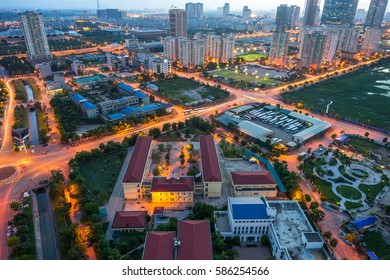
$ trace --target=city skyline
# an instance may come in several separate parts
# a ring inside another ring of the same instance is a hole
[[[204,1],[184,1],[174,0],[169,2],[160,0],[146,0],[139,3],[123,3],[123,1],[115,0],[111,1],[103,0],[99,0],[100,8],[115,8],[131,10],[131,9],[138,10],[150,9],[150,7],[157,7],[154,9],[162,9],[160,8],[168,9],[174,6],[178,8],[185,8],[185,4],[189,2],[199,3],[203,3],[206,11],[217,9],[217,7],[221,7],[226,3],[230,3],[230,11],[242,11],[243,6],[247,6],[254,11],[263,10],[274,10],[279,4],[297,5],[303,8],[305,4],[306,0],[278,0],[267,3],[260,3],[254,0],[238,1],[222,1],[218,0]],[[79,1],[74,0],[64,1],[51,1],[48,4],[46,0],[36,0],[32,6],[31,1],[26,0],[22,0],[15,3],[8,0],[0,2],[0,9],[8,8],[11,9],[74,9],[75,5],[81,9],[97,9],[97,0],[87,0],[83,1],[83,5],[80,5]],[[357,8],[363,8],[367,11],[371,0],[360,0]],[[321,11],[325,1],[323,0],[320,2]],[[390,10],[389,6],[386,11]]]

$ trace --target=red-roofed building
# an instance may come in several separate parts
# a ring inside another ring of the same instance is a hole
[[[193,202],[194,192],[194,182],[193,177],[180,177],[180,179],[161,177],[153,177],[150,191],[152,198],[152,202],[158,203],[161,202],[180,203],[189,202]]]
[[[210,223],[206,220],[204,221],[188,220],[178,222],[178,240],[181,244],[178,246],[177,257],[178,260],[213,260],[212,250],[212,246],[210,228]]]
[[[253,172],[231,172],[231,176],[234,193],[234,196],[255,196],[276,197],[277,195],[277,185],[272,175],[269,171],[255,171]]]
[[[148,232],[145,242],[143,257],[144,260],[170,260],[174,259],[181,260],[213,260],[210,226],[209,221],[185,220],[187,221],[179,221],[178,225],[177,236],[175,239],[175,232]]]
[[[212,136],[201,135],[199,136],[200,150],[201,162],[202,176],[204,184],[204,196],[210,198],[221,198],[222,178],[217,155],[214,140]]]
[[[143,254],[143,260],[174,260],[175,257],[174,254],[175,249],[174,244],[175,234],[174,230],[169,232],[148,232],[146,237],[144,249]]]
[[[118,211],[115,216],[111,227],[115,230],[122,231],[144,231],[146,226],[146,223],[147,211]]]
[[[148,168],[150,164],[150,160],[152,137],[148,136],[143,136],[138,138],[134,147],[132,155],[123,178],[122,183],[124,194],[126,199],[139,199],[143,197],[144,193],[142,186]]]

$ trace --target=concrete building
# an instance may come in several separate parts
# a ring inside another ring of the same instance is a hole
[[[242,17],[244,21],[249,21],[251,18],[251,14],[252,10],[247,7],[249,6],[244,6],[243,9]]]
[[[44,26],[43,15],[40,13],[31,12],[20,13],[19,15],[22,28],[26,44],[27,50],[27,54],[30,59],[34,61],[46,61],[51,59],[52,57],[49,46],[46,32]]]
[[[89,118],[91,119],[96,118],[98,114],[96,106],[92,103],[79,94],[75,93],[77,94],[73,94],[71,98],[72,101],[78,108],[82,113],[85,118]]]
[[[186,11],[183,9],[170,9],[169,12],[169,36],[176,37],[187,37],[187,20]]]
[[[167,74],[171,73],[171,60],[167,58],[154,58],[152,64],[153,62],[153,68],[152,66],[153,73],[160,74],[169,75]]]
[[[77,59],[74,59],[71,65],[71,67],[72,71],[76,74],[74,75],[79,75],[85,72],[85,66],[83,62]]]
[[[219,211],[214,214],[217,221],[215,226],[217,231],[221,234],[223,238],[239,236],[241,242],[252,243],[256,243],[260,241],[263,236],[267,236],[270,241],[272,250],[272,255],[278,260],[312,260],[327,259],[323,249],[324,241],[321,235],[313,229],[297,201],[268,201],[263,197],[255,197],[251,198],[247,197],[228,197],[228,211]]]
[[[342,25],[353,25],[356,12],[358,4],[358,0],[325,0],[323,11],[322,13],[321,24]]]
[[[263,196],[268,198],[277,196],[277,185],[272,175],[269,171],[256,171],[254,172],[231,172],[231,179],[233,188],[234,196],[238,197],[242,197]]]
[[[107,65],[111,71],[115,71],[118,70],[119,66],[118,60],[116,55],[112,54],[108,52],[106,53]]]
[[[303,26],[315,26],[318,20],[318,18],[320,11],[320,4],[321,0],[306,0],[305,7],[304,15],[303,20]]]
[[[194,192],[195,190],[194,185],[194,181],[193,177],[181,177],[178,179],[172,178],[168,179],[165,177],[153,177],[150,192],[152,199],[152,203],[188,203],[194,201]]]
[[[136,199],[141,199],[144,195],[143,183],[148,169],[150,165],[151,156],[150,158],[152,148],[151,150],[152,137],[148,136],[139,136],[134,147],[132,155],[127,167],[122,181],[122,185],[124,193],[125,198],[133,200]]]
[[[223,12],[222,16],[224,17],[227,17],[230,13],[230,5],[229,3],[225,3],[223,7]]]
[[[383,30],[379,28],[374,28],[370,29],[367,29],[362,44],[361,49],[361,53],[366,56],[369,56],[374,52],[378,51],[379,42],[381,39],[382,34]]]
[[[214,141],[212,136],[199,135],[200,152],[201,162],[202,177],[204,185],[204,197],[211,198],[220,198],[222,194],[222,178],[215,146]]]
[[[174,231],[166,232],[155,232],[149,231],[146,237],[142,259],[145,260],[213,260],[211,235],[210,230],[210,223],[206,220],[201,221],[195,220],[183,220],[178,222],[177,237]]]
[[[116,231],[131,232],[141,232],[145,230],[146,228],[146,221],[147,211],[118,211],[115,215],[114,220],[112,224],[112,229]]]
[[[123,84],[118,84],[118,92],[124,95],[129,95],[134,96],[138,98],[138,103],[141,105],[146,105],[150,104],[150,96],[142,92],[141,91],[130,86],[122,83]]]
[[[207,61],[220,62],[231,62],[234,58],[234,51],[235,41],[234,37],[230,36],[220,36],[209,34],[204,39],[206,43],[205,53]]]
[[[300,7],[295,5],[291,5],[290,8],[289,22],[291,23],[291,28],[295,28],[298,27],[298,24],[300,12]]]
[[[117,112],[131,106],[138,106],[139,104],[139,98],[135,96],[126,96],[118,99],[112,100],[103,101],[98,103],[99,112],[104,116],[114,112]]]
[[[135,29],[133,30],[129,30],[129,35],[133,35],[136,38],[140,40],[154,40],[166,35],[166,31],[165,30],[155,29]]]
[[[184,67],[191,68],[199,65],[203,66],[205,60],[206,52],[206,48],[205,41],[200,39],[189,39],[182,37],[166,37],[164,40],[164,55],[169,58],[173,61],[180,61],[180,65]]]
[[[187,3],[186,2],[185,9],[187,16],[188,19],[202,19],[203,15],[203,10],[204,8],[203,3]]]
[[[289,37],[289,33],[283,30],[275,32],[274,33],[273,31],[271,45],[270,44],[269,62],[270,64],[277,65],[281,66],[287,63],[288,59],[288,53]]]
[[[315,31],[315,32],[304,34],[303,39],[301,43],[300,56],[301,63],[300,63],[302,67],[318,69],[321,65],[323,61],[324,51],[325,51],[327,35],[323,32],[319,32]]]
[[[234,58],[234,54],[235,40],[233,36],[223,36],[222,39],[222,49],[221,53],[220,62],[231,62]]]
[[[53,75],[50,62],[45,62],[43,63],[37,64],[36,67],[38,69],[39,73],[39,77],[40,79],[44,79],[48,77]]]
[[[287,4],[282,4],[277,7],[276,14],[275,23],[276,27],[276,31],[282,30],[291,29],[291,25],[290,8]]]
[[[377,28],[381,27],[384,17],[388,2],[388,0],[371,0],[366,19],[364,25],[365,28]]]

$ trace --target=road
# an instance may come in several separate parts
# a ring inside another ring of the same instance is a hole
[[[141,126],[131,128],[114,135],[108,136],[102,139],[90,140],[81,143],[77,146],[73,147],[64,146],[59,144],[36,148],[37,154],[26,153],[16,153],[12,151],[12,139],[10,134],[12,121],[14,103],[13,98],[14,93],[9,86],[9,79],[6,86],[9,87],[11,97],[6,112],[6,117],[4,139],[4,148],[1,149],[1,158],[0,167],[12,165],[16,166],[20,169],[22,165],[26,166],[23,172],[14,177],[11,181],[0,183],[0,227],[1,237],[0,248],[0,259],[7,259],[9,253],[3,233],[6,232],[6,226],[7,222],[12,216],[9,206],[9,200],[12,199],[22,191],[29,189],[37,185],[38,181],[49,177],[49,170],[54,169],[62,169],[66,175],[68,171],[67,162],[79,151],[93,149],[101,143],[106,143],[109,141],[122,141],[124,137],[136,132],[148,132],[149,129],[156,126],[161,128],[165,122],[179,122],[193,116],[199,116],[206,119],[216,111],[223,111],[233,106],[247,103],[260,102],[267,102],[274,105],[282,103],[275,99],[278,94],[273,94],[267,95],[263,93],[236,89],[226,86],[222,86],[235,95],[235,99],[224,103],[185,115],[182,110],[176,107],[178,113],[170,118],[167,118],[163,121],[149,123]],[[325,117],[319,117],[322,119],[329,122],[333,125],[333,131],[337,133],[342,130],[348,133],[358,133],[363,130],[358,126]],[[214,81],[207,80],[195,74],[177,73],[181,76],[190,78],[193,77],[211,85],[216,85]],[[380,141],[386,136],[382,133],[364,128],[363,132],[368,131],[371,137]],[[308,145],[314,146],[320,143],[328,143],[332,140],[330,136],[332,132],[328,132],[323,139],[313,141]],[[293,159],[294,155],[291,155],[291,167],[296,166]],[[293,111],[294,107],[287,105],[282,106]],[[277,91],[286,86],[284,86],[273,90]],[[43,98],[47,103],[47,97]]]

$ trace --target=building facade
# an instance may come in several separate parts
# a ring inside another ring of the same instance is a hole
[[[150,191],[153,203],[192,203],[194,200],[194,182],[193,177],[181,177],[178,179],[172,178],[168,179],[165,177],[159,177],[155,176],[157,177],[153,177],[152,183]]]
[[[358,0],[325,0],[321,21],[322,24],[343,25],[353,25],[358,3]]]
[[[121,98],[113,100],[103,101],[98,103],[99,110],[102,115],[107,115],[114,112],[117,112],[126,108],[126,107],[137,106],[139,105],[139,99],[135,96],[126,96]]]
[[[169,36],[176,37],[187,37],[187,20],[186,11],[183,9],[170,9],[169,12]]]
[[[362,44],[361,49],[361,53],[366,56],[369,56],[374,52],[378,51],[379,42],[381,39],[382,34],[383,30],[379,28],[374,28],[370,29],[367,29]]]
[[[321,0],[306,0],[305,7],[304,15],[303,20],[303,26],[315,26],[317,22],[320,11],[320,4]]]
[[[283,30],[275,32],[273,32],[272,37],[272,39],[270,47],[269,59],[269,63],[275,65],[284,65],[288,60],[288,53],[289,37],[289,33]]]
[[[49,46],[46,32],[44,26],[43,17],[42,13],[26,12],[19,14],[21,24],[26,44],[28,57],[34,61],[46,61],[51,59],[52,57]]]
[[[247,21],[251,19],[251,11],[252,13],[251,9],[248,8],[248,6],[244,6],[243,9],[242,17],[244,21]]]
[[[167,74],[171,73],[171,60],[167,58],[157,58],[153,59],[153,65],[152,70],[153,68],[153,73],[160,74],[169,75]]]
[[[371,0],[366,19],[364,25],[365,28],[376,28],[381,27],[384,17],[388,2],[388,0]]]
[[[187,16],[188,19],[202,19],[203,15],[203,11],[204,7],[203,8],[203,3],[186,3],[185,8],[185,9]]]
[[[242,197],[263,196],[268,198],[277,196],[277,185],[271,173],[267,171],[257,171],[255,172],[231,172],[231,180],[233,188],[234,196],[238,197]]]

